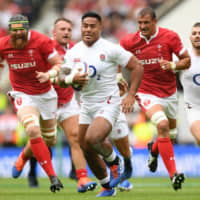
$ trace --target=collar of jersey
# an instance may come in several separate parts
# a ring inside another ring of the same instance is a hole
[[[140,33],[140,37],[144,39],[145,39],[146,43],[148,43],[154,38],[158,35],[159,31],[159,29],[160,28],[156,27],[156,31],[155,34],[150,37],[149,40],[144,36],[141,34],[141,31]]]

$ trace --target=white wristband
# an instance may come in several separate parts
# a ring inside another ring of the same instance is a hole
[[[48,73],[51,79],[52,78],[57,76],[57,71],[54,69],[52,69],[48,71]]]
[[[174,62],[170,62],[171,68],[173,70],[177,69],[176,68],[176,64]]]
[[[53,84],[57,83],[56,82],[57,77],[52,77],[51,79],[50,77],[50,82]]]
[[[75,74],[71,74],[66,76],[65,77],[65,84],[69,85],[73,83],[73,79]]]

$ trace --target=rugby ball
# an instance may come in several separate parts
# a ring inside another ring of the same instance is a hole
[[[73,65],[72,73],[76,74],[77,73],[81,74],[79,75],[86,73],[88,73],[89,68],[88,67],[87,63],[85,62],[76,62],[74,66]],[[80,90],[81,88],[82,87],[78,84],[72,84],[72,87],[76,90]]]

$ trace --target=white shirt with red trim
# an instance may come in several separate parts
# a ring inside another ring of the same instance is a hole
[[[125,67],[130,59],[132,55],[131,53],[123,49],[120,45],[114,44],[102,38],[101,38],[92,45],[93,46],[88,47],[82,41],[78,43],[72,48],[69,50],[65,56],[65,60],[68,62],[70,67],[72,68],[76,62],[80,61],[82,62],[86,62],[89,68],[89,80],[87,85],[82,88],[81,92],[81,101],[94,103],[97,102],[102,102],[111,97],[116,97],[120,102],[119,89],[117,83],[116,76],[118,69],[118,65]],[[65,65],[61,66],[65,68]]]

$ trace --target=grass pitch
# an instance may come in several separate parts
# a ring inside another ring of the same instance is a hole
[[[71,179],[65,178],[61,178],[61,180],[64,185],[64,189],[59,192],[53,193],[49,190],[50,183],[47,178],[39,178],[39,188],[29,188],[28,186],[27,179],[22,178],[16,179],[0,178],[0,200],[93,200],[98,192],[101,188],[99,184],[95,191],[83,193],[77,193],[77,183]],[[114,197],[109,197],[105,199],[124,200],[200,200],[200,178],[186,178],[185,182],[182,189],[178,191],[174,191],[171,185],[169,178],[155,178],[131,178],[130,181],[133,185],[133,189],[128,192],[121,192],[117,191],[117,195]]]

